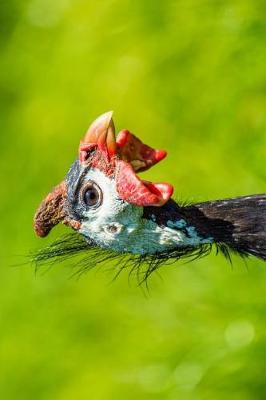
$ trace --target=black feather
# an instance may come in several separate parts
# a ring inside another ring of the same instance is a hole
[[[111,263],[114,273],[114,278],[118,277],[123,270],[128,270],[130,277],[135,276],[139,284],[146,282],[150,275],[164,265],[169,265],[181,259],[188,262],[201,258],[211,253],[212,244],[205,244],[196,248],[192,247],[185,247],[173,250],[155,254],[137,255],[129,253],[120,253],[107,249],[99,248],[95,243],[84,238],[79,233],[71,233],[57,240],[50,245],[31,254],[30,258],[35,267],[37,273],[41,267],[46,266],[50,267],[59,263],[70,260],[73,268],[73,275],[80,275],[100,266],[109,268]],[[220,252],[230,259],[228,248],[224,246],[216,245],[216,255]]]
[[[246,196],[230,199],[207,202],[188,207],[188,211],[193,212],[193,209],[198,211],[197,220],[198,224],[207,219],[207,225],[208,230],[213,237],[216,243],[225,243],[233,250],[241,254],[253,255],[266,261],[266,194],[258,194],[260,195]]]
[[[258,194],[260,195],[246,196],[221,200],[209,201],[201,203],[188,205],[179,205],[172,200],[162,207],[147,207],[144,211],[144,217],[151,220],[154,215],[157,223],[161,226],[167,226],[168,221],[174,221],[185,220],[187,225],[195,228],[201,238],[205,239],[212,236],[214,242],[218,245],[220,249],[230,249],[241,255],[253,255],[264,260],[266,259],[266,194]],[[186,233],[186,227],[184,227],[184,233]],[[224,255],[227,250],[223,250]]]
[[[157,213],[157,221],[161,226],[171,217],[175,219],[185,219],[190,225],[195,227],[202,237],[213,236],[214,244],[203,244],[196,247],[181,247],[154,254],[137,255],[129,253],[119,253],[111,250],[98,247],[92,240],[88,240],[78,233],[74,233],[64,236],[47,247],[39,250],[31,255],[31,259],[37,270],[44,265],[50,266],[70,259],[74,270],[74,275],[79,275],[99,266],[107,266],[111,264],[115,271],[115,278],[125,269],[129,270],[129,276],[135,275],[140,284],[147,281],[148,277],[163,265],[169,265],[180,259],[192,261],[210,254],[212,247],[216,246],[216,254],[221,253],[231,262],[231,251],[243,257],[253,255],[264,260],[266,259],[266,195],[255,195],[230,199],[207,202],[184,206],[179,206],[172,201],[166,206],[159,208],[147,207],[144,217],[149,219],[149,215]],[[75,260],[78,255],[82,256]]]

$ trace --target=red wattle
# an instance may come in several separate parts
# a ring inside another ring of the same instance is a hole
[[[165,158],[167,156],[167,152],[164,150],[155,150],[154,155],[156,161],[158,162]]]
[[[167,153],[163,150],[158,150],[154,149],[147,145],[141,142],[136,136],[132,134],[127,130],[122,130],[118,135],[116,139],[116,143],[121,157],[124,161],[130,162],[136,172],[144,171],[148,169],[160,161],[165,157]]]
[[[120,197],[129,203],[140,206],[161,206],[167,202],[170,198],[173,192],[173,187],[166,183],[160,183],[156,184],[140,180],[130,164],[122,160],[117,160],[116,163],[116,178],[115,176],[117,190]]]
[[[160,197],[161,204],[159,205],[162,205],[170,199],[173,194],[174,189],[173,186],[167,183],[154,183],[146,181],[143,181],[143,184],[153,193],[159,197]]]
[[[120,148],[124,146],[125,146],[126,142],[127,143],[129,135],[130,135],[130,132],[128,130],[124,129],[125,130],[120,131],[116,138],[116,143]]]

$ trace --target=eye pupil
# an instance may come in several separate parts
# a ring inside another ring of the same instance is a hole
[[[101,205],[102,199],[102,192],[101,190],[95,182],[90,181],[85,187],[83,191],[83,200],[87,207],[97,207]]]
[[[96,193],[92,190],[88,190],[86,193],[86,199],[87,201],[91,201],[95,200],[96,196],[97,197]]]

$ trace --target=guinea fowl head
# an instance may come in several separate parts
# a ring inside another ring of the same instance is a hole
[[[168,183],[154,183],[141,180],[136,174],[146,170],[167,156],[164,150],[156,150],[144,144],[127,130],[121,131],[116,138],[111,111],[99,117],[92,123],[79,147],[79,156],[70,169],[65,179],[46,197],[35,214],[34,224],[35,232],[40,236],[45,237],[60,221],[72,228],[81,235],[73,235],[78,239],[76,244],[71,241],[59,241],[52,245],[35,257],[36,262],[71,254],[81,250],[95,249],[98,256],[98,246],[112,251],[106,257],[129,253],[140,255],[139,264],[144,258],[149,264],[146,277],[164,261],[188,256],[201,257],[209,253],[213,244],[229,258],[229,249],[242,255],[253,255],[266,260],[265,222],[266,210],[266,198],[264,194],[180,206],[170,199],[174,188]]]
[[[167,247],[173,247],[177,242],[169,238],[166,231],[158,225],[154,218],[144,218],[146,208],[160,207],[167,203],[173,192],[173,187],[166,183],[154,183],[141,180],[136,173],[145,171],[160,161],[166,156],[166,152],[162,150],[156,150],[144,144],[140,140],[127,130],[122,130],[115,138],[115,130],[111,112],[107,112],[96,119],[89,128],[79,147],[79,156],[70,169],[66,177],[45,199],[41,204],[35,216],[34,225],[37,236],[46,236],[54,226],[60,222],[70,226],[88,239],[92,240],[99,246],[123,252],[142,253],[155,253]]]

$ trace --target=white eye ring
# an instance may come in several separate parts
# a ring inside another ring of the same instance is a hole
[[[103,199],[103,195],[102,191],[98,185],[94,182],[94,181],[91,180],[87,181],[83,188],[82,188],[80,196],[81,200],[86,207],[88,208],[92,208],[94,209],[99,207],[102,203]]]

